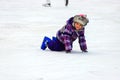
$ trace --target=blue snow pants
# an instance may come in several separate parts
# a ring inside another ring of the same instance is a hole
[[[53,40],[51,40],[48,44],[48,48],[53,51],[64,51],[65,49],[65,47],[63,43],[61,43],[57,38]]]

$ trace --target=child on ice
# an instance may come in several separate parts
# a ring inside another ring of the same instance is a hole
[[[87,52],[87,47],[84,33],[85,31],[85,27],[89,21],[87,18],[87,16],[83,14],[79,14],[81,15],[75,15],[75,16],[70,18],[67,22],[66,25],[59,30],[58,31],[56,35],[56,37],[54,37],[51,39],[45,36],[42,43],[41,48],[43,50],[44,50],[48,47],[50,50],[55,51],[66,51],[66,53],[67,53],[71,52],[73,43],[78,37],[79,42],[78,40],[80,47],[80,48],[82,51],[83,52]]]

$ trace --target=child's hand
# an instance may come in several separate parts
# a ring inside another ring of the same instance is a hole
[[[66,50],[66,53],[70,53],[72,51],[70,50]]]
[[[89,51],[86,50],[81,51],[87,53]]]

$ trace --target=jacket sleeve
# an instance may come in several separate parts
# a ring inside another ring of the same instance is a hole
[[[71,51],[72,49],[72,44],[70,36],[72,35],[72,34],[69,28],[69,25],[67,25],[68,27],[64,30],[63,35],[63,42],[65,46],[65,50],[67,51]]]
[[[84,32],[84,28],[83,30],[79,32],[79,41],[80,47],[82,51],[86,51],[87,50],[87,46],[85,37]]]
[[[64,40],[65,50],[67,51],[71,51],[72,49],[72,47],[69,35],[64,35]]]

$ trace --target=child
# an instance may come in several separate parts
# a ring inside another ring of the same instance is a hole
[[[68,23],[57,32],[56,37],[53,37],[52,40],[49,38],[45,36],[41,46],[41,49],[44,50],[48,47],[50,50],[55,51],[66,51],[66,53],[67,53],[71,52],[73,43],[78,37],[80,48],[82,51],[83,52],[87,52],[87,47],[85,37],[84,35],[85,27],[89,21],[87,18],[87,16],[83,14],[79,14],[81,15],[75,15],[75,16],[70,18],[67,22]]]

